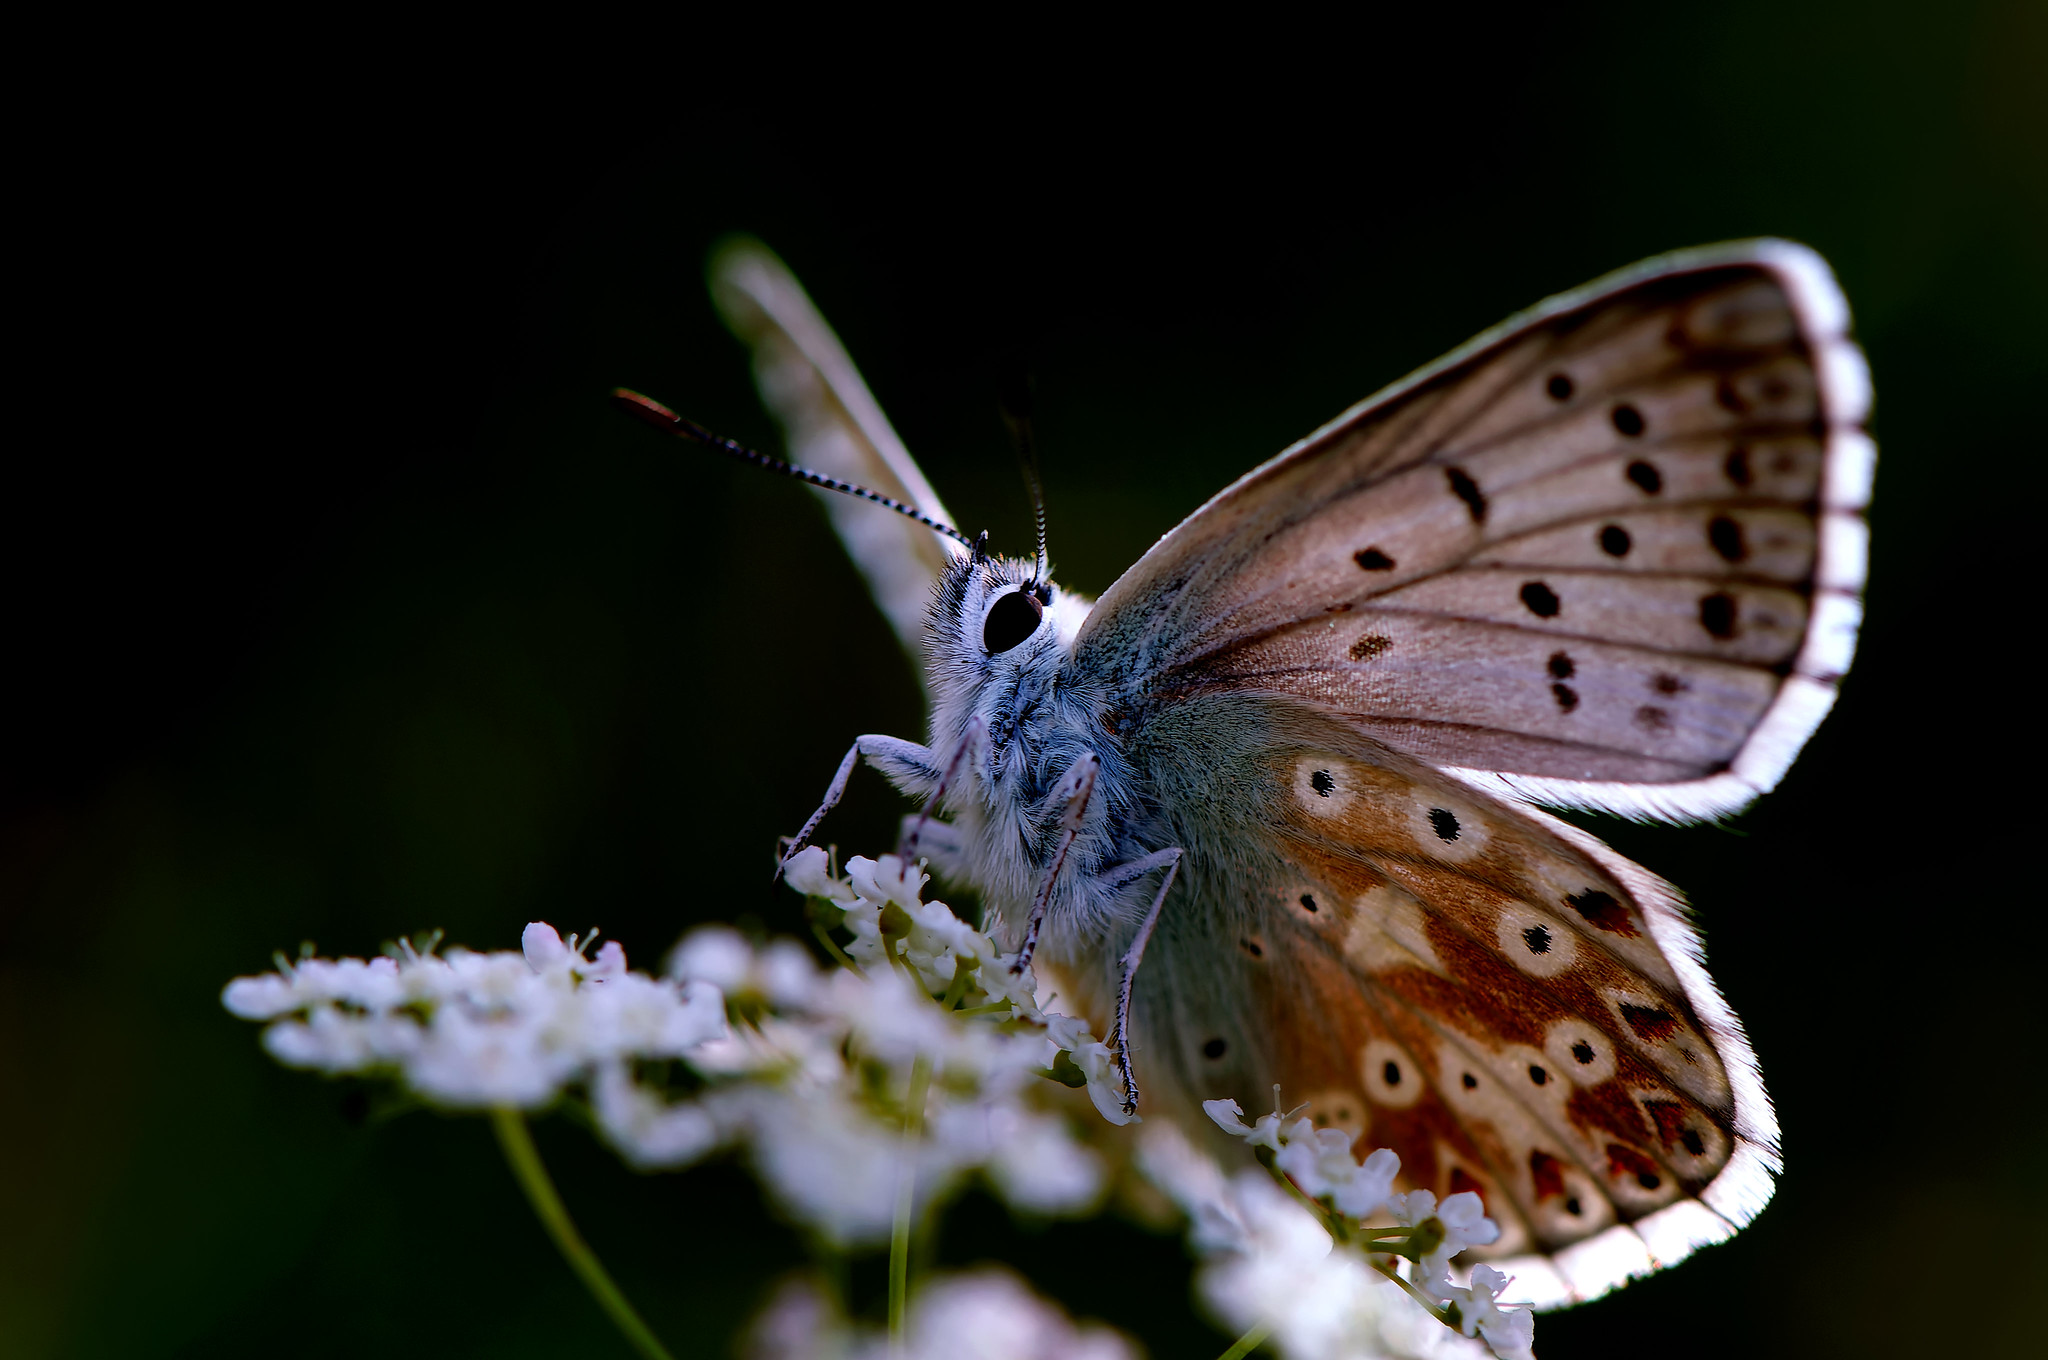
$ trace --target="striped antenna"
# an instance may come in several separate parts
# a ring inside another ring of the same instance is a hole
[[[647,396],[622,387],[614,389],[610,397],[618,408],[657,428],[684,439],[718,449],[739,460],[826,489],[862,498],[897,512],[972,549],[977,544],[951,526],[921,512],[917,508],[857,484],[837,479],[798,465],[760,453],[707,430]]]

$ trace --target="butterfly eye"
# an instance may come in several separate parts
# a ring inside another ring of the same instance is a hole
[[[1029,638],[1037,629],[1043,616],[1043,607],[1035,596],[1026,591],[1020,590],[999,597],[986,616],[984,627],[984,648],[992,655],[1009,651]]]

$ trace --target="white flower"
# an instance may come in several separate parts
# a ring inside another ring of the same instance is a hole
[[[966,1274],[939,1276],[925,1282],[910,1299],[904,1348],[893,1350],[884,1336],[849,1323],[826,1295],[810,1281],[794,1281],[780,1289],[751,1328],[742,1353],[750,1360],[1136,1360],[1137,1350],[1119,1334],[1097,1324],[1074,1324],[1058,1306],[1038,1296],[1022,1281],[1005,1270],[986,1268]]]
[[[647,1169],[680,1166],[694,1162],[726,1141],[731,1131],[721,1125],[714,1102],[694,1100],[670,1103],[632,1080],[621,1062],[613,1061],[600,1064],[591,1083],[592,1104],[599,1126],[609,1141],[636,1167]]]
[[[801,1009],[809,1005],[822,974],[804,947],[790,939],[776,939],[757,949],[736,930],[723,926],[707,926],[689,932],[669,955],[665,972],[679,980],[708,982],[729,998],[755,997],[777,1007]]]
[[[1418,1287],[1438,1298],[1447,1298],[1449,1261],[1470,1246],[1489,1245],[1500,1237],[1498,1225],[1484,1215],[1483,1203],[1476,1193],[1468,1191],[1448,1196],[1439,1207],[1431,1191],[1418,1190],[1389,1197],[1388,1209],[1402,1226],[1417,1226],[1433,1218],[1442,1226],[1444,1236],[1440,1244],[1417,1262],[1413,1278]]]
[[[1053,1046],[1048,1060],[1056,1059],[1058,1052],[1065,1051],[1085,1078],[1087,1093],[1099,1113],[1111,1124],[1120,1126],[1140,1122],[1139,1116],[1125,1111],[1126,1090],[1115,1054],[1107,1045],[1093,1039],[1087,1022],[1049,1012],[1046,1016],[1048,1043]]]
[[[1533,1312],[1527,1307],[1506,1311],[1498,1306],[1497,1299],[1510,1282],[1507,1277],[1484,1264],[1473,1267],[1471,1289],[1451,1287],[1447,1290],[1449,1301],[1458,1311],[1460,1331],[1467,1337],[1480,1336],[1500,1360],[1530,1360],[1534,1323]]]
[[[1249,1146],[1270,1148],[1275,1152],[1274,1165],[1312,1199],[1328,1200],[1341,1213],[1357,1221],[1374,1215],[1392,1194],[1392,1184],[1399,1171],[1399,1156],[1386,1148],[1373,1151],[1362,1165],[1352,1158],[1352,1137],[1339,1129],[1319,1129],[1306,1117],[1287,1123],[1279,1113],[1263,1116],[1250,1127],[1242,1123],[1242,1110],[1234,1100],[1203,1101],[1204,1112],[1222,1129],[1245,1140]]]
[[[842,903],[850,902],[855,894],[848,884],[829,875],[829,857],[824,849],[809,845],[783,866],[783,877],[792,887],[808,896],[819,897]]]
[[[1037,1214],[1079,1214],[1091,1210],[1100,1201],[1106,1180],[1101,1156],[1075,1140],[1066,1119],[1055,1113],[1035,1111],[1013,1100],[993,1103],[949,1103],[933,1114],[933,1137],[958,1149],[962,1156],[985,1166],[986,1174],[1003,1200],[1018,1209]]]
[[[1430,1317],[1394,1283],[1375,1270],[1358,1250],[1334,1247],[1322,1224],[1262,1171],[1248,1170],[1230,1180],[1229,1193],[1247,1233],[1242,1250],[1214,1255],[1201,1268],[1197,1285],[1204,1302],[1231,1327],[1242,1330],[1262,1321],[1271,1326],[1272,1345],[1291,1360],[1348,1360],[1352,1357],[1480,1355],[1484,1353]],[[1417,1318],[1429,1325],[1418,1329],[1410,1324]]]

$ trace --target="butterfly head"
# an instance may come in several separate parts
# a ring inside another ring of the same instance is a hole
[[[935,736],[941,748],[959,741],[975,718],[988,737],[986,759],[975,763],[1000,785],[1004,770],[1039,766],[1059,752],[1074,696],[1064,693],[1058,678],[1072,656],[1074,642],[1091,602],[1063,590],[1040,572],[1032,559],[989,556],[977,551],[954,560],[937,581],[926,635],[933,696]]]

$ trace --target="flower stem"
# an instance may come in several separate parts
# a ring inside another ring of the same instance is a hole
[[[1264,1342],[1271,1330],[1271,1323],[1263,1320],[1256,1323],[1233,1343],[1230,1348],[1223,1353],[1219,1360],[1241,1360],[1252,1353]]]
[[[917,1142],[921,1138],[923,1114],[932,1074],[931,1057],[920,1054],[914,1062],[905,1114],[903,1160],[900,1166],[890,1253],[888,1310],[891,1351],[899,1356],[904,1350],[910,1240],[917,1165]]]
[[[640,1318],[577,1231],[547,1173],[519,1110],[500,1106],[492,1111],[493,1128],[511,1169],[548,1234],[599,1305],[638,1353],[648,1360],[673,1360],[669,1353]]]
[[[1432,1316],[1449,1325],[1446,1308],[1442,1301],[1433,1299],[1409,1280],[1401,1276],[1392,1262],[1378,1257],[1368,1257],[1369,1262],[1375,1270],[1398,1285],[1420,1303]]]

